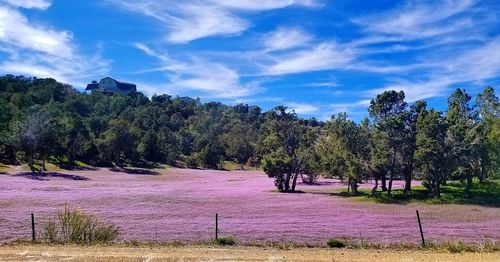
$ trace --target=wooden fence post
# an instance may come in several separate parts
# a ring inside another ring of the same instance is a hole
[[[422,246],[425,247],[425,243],[424,236],[423,232],[420,218],[419,213],[418,209],[417,211],[416,209],[416,213],[419,226],[420,234],[421,236]]]
[[[35,222],[34,215],[35,214],[31,213],[31,219],[32,235],[32,242],[35,242],[36,240],[35,226]]]

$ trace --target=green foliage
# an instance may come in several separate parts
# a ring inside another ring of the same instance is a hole
[[[331,248],[344,248],[346,245],[347,244],[343,241],[338,239],[332,238],[327,241],[327,245]]]
[[[313,147],[315,141],[318,133],[316,128],[312,127],[308,127],[300,124],[296,115],[294,112],[287,112],[287,107],[279,106],[267,113],[265,124],[265,134],[261,143],[262,157],[261,164],[263,169],[269,177],[274,178],[275,184],[278,190],[282,192],[295,192],[298,177],[302,174],[311,174],[316,172],[314,164],[317,157],[314,152]]]
[[[316,145],[317,154],[320,155],[322,171],[331,176],[337,176],[342,180],[347,182],[353,193],[357,193],[358,184],[367,178],[368,171],[369,153],[368,148],[369,140],[367,130],[348,119],[345,113],[332,118],[332,120],[327,124],[326,131]]]
[[[229,245],[229,246],[237,244],[236,243],[236,239],[230,236],[225,236],[227,237],[218,237],[220,238],[216,239],[216,243],[219,245],[225,245],[223,246]]]
[[[103,223],[97,217],[88,214],[78,209],[71,209],[66,205],[62,211],[58,211],[57,218],[53,220],[49,220],[44,226],[44,234],[45,240],[51,243],[62,243],[85,244],[98,244],[111,242],[115,240],[119,234],[119,229],[115,226]]]
[[[424,179],[423,183],[431,192],[436,197],[440,197],[440,192],[441,184],[446,181],[446,161],[442,160],[445,153],[445,146],[446,126],[439,112],[432,110],[422,112],[417,121],[416,149],[414,157],[416,162],[416,166]]]
[[[435,198],[425,187],[421,186],[414,187],[411,192],[406,192],[403,190],[395,190],[389,195],[385,192],[379,192],[372,194],[368,189],[360,189],[358,195],[353,196],[344,191],[337,194],[341,196],[351,197],[356,201],[363,201],[390,204],[404,204],[418,202],[418,203],[435,204],[470,204],[495,207],[500,207],[500,180],[494,180],[481,182],[477,181],[473,182],[469,193],[465,194],[465,183],[459,182],[449,182],[445,185],[442,185],[440,190],[441,194],[440,198]]]

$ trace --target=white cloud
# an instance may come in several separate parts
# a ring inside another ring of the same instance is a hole
[[[299,5],[309,7],[314,7],[319,5],[318,1],[314,0],[210,0],[209,2],[225,7],[230,8],[244,10],[251,10],[255,11],[282,8],[293,5]]]
[[[404,79],[396,79],[386,86],[366,91],[365,94],[371,97],[388,90],[405,91],[407,101],[413,102],[417,100],[443,96],[447,95],[450,91],[451,86],[464,83],[470,83],[478,85],[486,84],[484,82],[500,76],[500,45],[500,37],[496,37],[485,44],[472,49],[468,48],[460,52],[454,53],[454,56],[445,59],[439,58],[428,61],[428,66],[433,69],[425,73],[423,79],[414,79],[410,80]]]
[[[319,111],[320,108],[317,106],[310,104],[306,103],[302,103],[290,102],[288,104],[287,102],[287,107],[291,110],[295,111],[295,113],[300,114],[311,114],[316,112]]]
[[[72,33],[65,31],[59,31],[43,26],[33,24],[18,10],[11,7],[4,6],[0,6],[0,50],[8,56],[4,61],[0,62],[0,71],[12,74],[23,74],[28,76],[47,77],[55,78],[60,81],[83,86],[87,78],[92,78],[97,74],[103,74],[107,72],[109,67],[109,62],[102,59],[99,55],[87,56],[79,53],[72,40]],[[34,7],[37,3],[39,8],[43,6],[41,1],[26,1],[24,7]]]
[[[161,22],[167,29],[167,40],[174,43],[186,43],[198,39],[211,36],[223,36],[239,34],[248,28],[250,23],[238,15],[242,11],[251,12],[262,11],[288,7],[293,5],[312,6],[316,6],[316,1],[308,0],[284,0],[272,1],[268,0],[254,1],[247,0],[239,1],[206,0],[194,1],[150,0],[139,1],[125,0],[108,0],[109,2],[128,10],[152,17]]]
[[[354,50],[347,48],[341,48],[335,43],[321,43],[309,49],[297,51],[276,57],[276,62],[265,69],[264,74],[271,75],[277,75],[306,72],[335,69],[341,69],[347,66],[354,58]]]
[[[465,18],[449,19],[470,10],[475,4],[475,0],[444,0],[440,1],[432,1],[428,2],[412,1],[406,2],[404,5],[389,11],[372,16],[353,19],[354,22],[359,24],[364,27],[366,31],[376,33],[381,35],[369,38],[374,39],[379,38],[385,41],[383,37],[399,37],[400,40],[411,39],[425,38],[443,35],[449,33],[456,32],[467,28],[471,28],[474,24],[471,19]]]
[[[46,53],[51,55],[64,57],[72,55],[73,51],[70,43],[72,39],[71,33],[64,31],[58,31],[33,25],[28,21],[26,17],[16,10],[11,8],[0,6],[0,40],[2,43],[20,48],[34,50]]]
[[[241,83],[238,72],[222,64],[212,62],[199,58],[191,57],[190,60],[181,62],[168,56],[168,54],[162,54],[150,48],[142,43],[138,43],[134,46],[147,54],[160,60],[161,66],[153,71],[158,71],[165,72],[171,82],[165,87],[178,93],[188,90],[194,90],[203,92],[205,97],[228,98],[233,98],[249,96],[253,95],[261,90],[260,83],[255,81],[244,84]]]
[[[28,9],[33,9],[31,8],[38,9],[46,9],[51,6],[52,2],[51,0],[0,0],[0,1],[15,7],[20,7]]]
[[[299,28],[287,28],[283,27],[267,34],[263,37],[264,47],[266,51],[270,51],[290,49],[291,48],[303,46],[309,43],[313,38],[305,32]]]

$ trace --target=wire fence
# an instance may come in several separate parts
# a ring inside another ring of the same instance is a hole
[[[416,246],[439,242],[460,242],[474,244],[496,243],[500,242],[498,228],[480,222],[449,225],[442,223],[435,224],[422,213],[418,211],[411,216],[401,217],[399,222],[377,223],[361,225],[357,228],[340,224],[333,228],[329,225],[316,222],[308,224],[298,224],[293,221],[257,221],[252,218],[244,218],[216,213],[212,217],[174,218],[159,220],[153,220],[143,223],[121,222],[116,225],[120,228],[119,242],[166,243],[178,242],[189,243],[201,243],[211,241],[217,238],[231,236],[240,243],[245,244],[265,245],[272,244],[289,244],[311,246],[323,246],[329,238],[337,238],[356,245],[367,245],[371,244],[386,245],[404,244]],[[27,214],[16,223],[8,225],[1,219],[0,242],[10,242],[18,240],[29,241],[45,241],[45,226],[49,220],[53,220],[55,217],[35,213]]]

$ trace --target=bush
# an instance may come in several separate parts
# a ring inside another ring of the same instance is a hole
[[[200,161],[198,155],[195,153],[190,156],[188,156],[185,162],[186,166],[190,168],[198,168],[200,165]]]
[[[63,243],[86,244],[107,243],[116,239],[119,234],[119,229],[113,225],[109,225],[102,222],[96,217],[93,215],[88,214],[78,209],[71,209],[66,205],[62,211],[58,211],[57,218],[53,220],[49,220],[44,227],[44,234],[45,240],[51,243]]]
[[[234,245],[236,244],[236,240],[232,237],[228,236],[229,237],[223,237],[216,239],[216,243],[219,245]]]
[[[337,239],[331,239],[327,241],[327,245],[331,248],[342,248],[346,246],[346,243],[345,245],[344,241]]]

